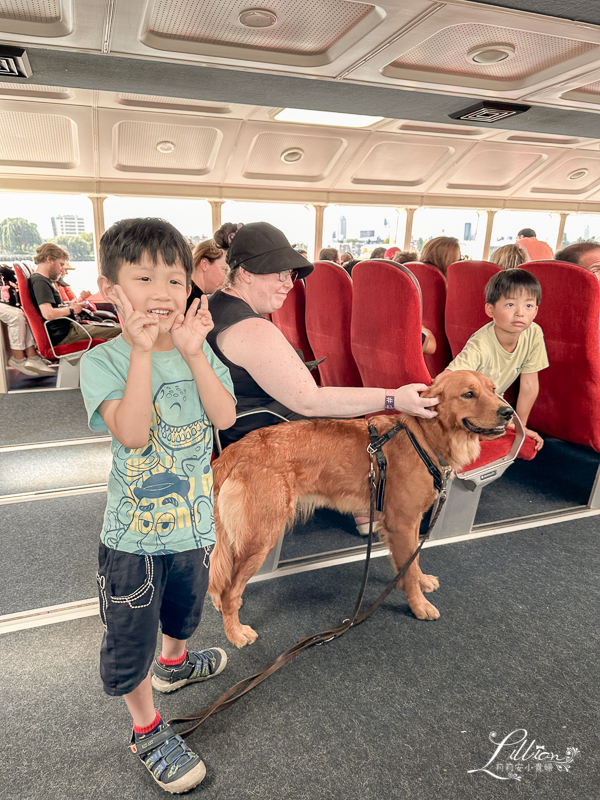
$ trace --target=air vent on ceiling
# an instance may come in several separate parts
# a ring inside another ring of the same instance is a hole
[[[493,101],[482,101],[474,105],[460,111],[449,114],[450,118],[473,122],[490,124],[527,111],[532,107],[522,104],[515,104]]]
[[[0,49],[0,76],[8,76],[26,78],[31,77],[32,73],[26,51],[22,48],[3,46]]]

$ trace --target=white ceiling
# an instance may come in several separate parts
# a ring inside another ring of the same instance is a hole
[[[594,139],[600,100],[600,26],[457,0],[450,2],[387,0],[373,4],[344,0],[270,0],[263,6],[276,14],[276,24],[262,31],[241,26],[239,12],[258,5],[236,0],[139,0],[96,2],[92,0],[0,0],[0,41],[27,47],[34,72],[29,81],[4,78],[0,86],[0,172],[12,189],[21,180],[57,178],[99,193],[117,183],[180,185],[230,190],[252,197],[252,191],[291,191],[339,196],[396,194],[419,203],[433,197],[495,198],[492,204],[512,201],[561,203],[564,208],[600,202],[600,126]],[[370,114],[375,101],[384,120],[363,129],[279,122],[273,116],[284,105],[283,86],[299,107],[322,107],[329,96],[331,109]],[[470,125],[449,119],[448,109],[458,110],[484,98],[531,104],[532,110],[498,125]],[[510,55],[499,64],[477,64],[468,55],[478,48],[497,45]],[[281,156],[292,149],[301,153],[295,162]],[[63,79],[49,86],[50,77]]]

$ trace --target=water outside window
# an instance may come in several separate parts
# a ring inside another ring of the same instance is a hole
[[[33,193],[0,193],[0,260],[11,264],[15,261],[32,261],[37,247],[44,242],[52,241],[70,252],[70,263],[76,270],[68,273],[68,281],[76,294],[85,289],[95,292],[98,271],[95,252],[93,210],[91,200],[84,195]]]
[[[356,258],[369,254],[377,247],[388,247],[395,244],[402,246],[404,237],[404,214],[400,214],[398,209],[389,207],[329,205],[324,212],[323,235],[323,247],[332,247],[342,252],[349,252]]]
[[[458,239],[462,257],[477,261],[482,258],[484,245],[487,220],[487,212],[468,209],[426,208],[420,208],[415,211],[412,228],[411,239],[411,250],[420,251],[425,243],[431,239],[441,236],[452,237]]]
[[[582,241],[592,239],[600,242],[600,214],[569,214],[566,220],[562,244],[562,247]]]
[[[313,207],[301,204],[283,203],[258,203],[231,201],[226,201],[221,208],[221,216],[222,222],[245,223],[265,221],[273,225],[282,231],[291,245],[307,252],[308,259],[312,261],[312,255],[314,251],[315,211]]]
[[[508,244],[514,244],[518,233],[521,229],[530,228],[534,230],[539,241],[543,241],[549,244],[553,251],[555,250],[560,220],[559,214],[547,212],[520,210],[501,210],[495,215],[490,246],[490,255],[499,247]]]

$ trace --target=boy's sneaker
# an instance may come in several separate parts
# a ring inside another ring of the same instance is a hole
[[[139,757],[160,787],[169,792],[178,794],[186,792],[198,785],[203,779],[206,773],[205,765],[197,754],[190,749],[180,735],[174,733],[171,727],[161,722],[158,731],[142,736],[136,737],[133,732],[130,746],[130,750]]]
[[[155,659],[151,668],[153,688],[164,693],[169,693],[189,683],[204,681],[221,673],[227,664],[227,654],[221,648],[212,648],[200,652],[188,651],[186,658],[182,665],[174,667],[161,664],[159,660]]]

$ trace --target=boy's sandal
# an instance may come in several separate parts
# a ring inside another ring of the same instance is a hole
[[[129,747],[131,751],[138,756],[160,787],[169,792],[178,794],[186,792],[198,785],[203,779],[206,773],[205,765],[197,754],[192,751],[181,737],[173,731],[170,726],[165,726],[162,730],[150,736],[136,740],[134,733]]]

